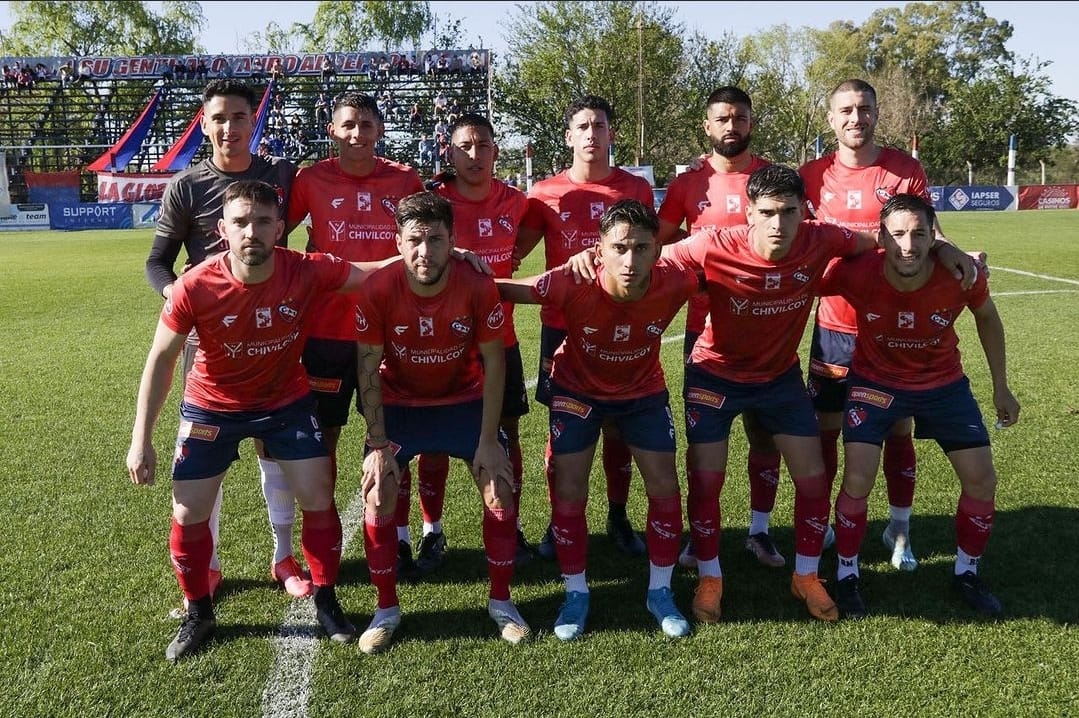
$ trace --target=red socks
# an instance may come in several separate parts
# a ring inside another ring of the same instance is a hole
[[[561,574],[572,575],[585,571],[587,562],[588,536],[587,521],[585,514],[586,503],[570,503],[556,498],[553,502],[552,511],[552,527],[555,538],[555,547]]]
[[[620,438],[603,435],[602,461],[606,478],[608,503],[625,506],[628,502],[632,473],[632,456],[629,446]]]
[[[718,557],[720,541],[721,517],[719,499],[725,479],[725,472],[690,470],[688,480],[687,511],[690,524],[691,536],[695,553],[699,561],[708,561]]]
[[[170,553],[174,571],[185,597],[190,601],[195,601],[208,596],[210,592],[208,579],[211,556],[213,549],[213,540],[209,527],[209,520],[189,525],[182,525],[172,518],[169,541]]]
[[[856,499],[849,496],[846,492],[841,490],[836,500],[835,514],[836,551],[839,556],[851,557],[860,554],[860,547],[867,529],[867,497]]]
[[[494,600],[510,600],[510,585],[512,580],[516,550],[516,513],[510,508],[493,510],[485,506],[483,514],[483,540],[487,558],[490,583],[490,598]]]
[[[419,500],[424,522],[431,523],[441,521],[444,507],[447,478],[449,471],[449,456],[444,454],[434,455],[422,454],[418,460],[418,480]]]
[[[984,554],[993,526],[995,514],[995,499],[986,501],[975,499],[964,493],[960,496],[955,521],[955,527],[958,547],[970,557],[980,557]]]
[[[397,579],[397,543],[395,515],[378,516],[371,512],[365,511],[364,524],[364,542],[371,582],[376,587],[378,608],[389,608],[399,605],[396,589]]]
[[[763,453],[750,450],[747,463],[750,488],[750,504],[751,510],[763,513],[771,513],[774,507],[777,493],[780,471],[781,456],[779,452]]]
[[[885,440],[883,450],[883,472],[886,480],[889,505],[900,508],[910,508],[913,504],[916,474],[916,459],[912,435],[908,434],[903,436],[888,436]]]
[[[674,566],[680,550],[680,541],[683,528],[681,497],[679,493],[672,496],[659,498],[649,497],[646,536],[649,560],[658,567]]]
[[[310,569],[313,583],[317,586],[327,586],[336,584],[342,549],[342,529],[338,512],[336,506],[332,504],[329,508],[321,511],[302,511],[303,519],[301,534],[301,543],[304,555]]]

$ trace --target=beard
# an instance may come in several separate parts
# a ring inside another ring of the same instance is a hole
[[[266,247],[261,245],[243,248],[240,252],[233,254],[241,263],[247,266],[259,266],[265,263],[269,258],[272,252],[272,247]]]
[[[751,142],[751,134],[749,134],[735,142],[728,142],[712,139],[713,150],[718,154],[726,158],[731,158],[739,155],[747,150]]]

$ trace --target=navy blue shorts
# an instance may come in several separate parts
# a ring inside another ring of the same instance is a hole
[[[357,343],[353,341],[315,338],[308,338],[305,344],[302,359],[317,406],[318,414],[324,426],[341,428],[347,424],[354,395],[357,395]]]
[[[181,419],[174,456],[172,476],[174,480],[189,480],[209,478],[224,473],[231,464],[239,458],[238,445],[244,438],[253,438],[261,440],[269,457],[282,460],[299,460],[327,456],[313,398],[309,395],[298,401],[268,412],[213,412],[181,401],[180,408]]]
[[[990,445],[988,432],[966,376],[946,386],[933,389],[913,391],[886,387],[852,375],[842,427],[844,443],[865,443],[880,446],[898,420],[914,417],[916,439],[934,439],[945,453],[963,449],[981,447]]]
[[[827,329],[814,324],[810,354],[810,363],[807,378],[807,390],[817,411],[821,413],[840,413],[844,407],[853,352],[856,335]]]
[[[529,412],[529,402],[524,382],[523,363],[519,343],[505,348],[505,384],[501,417],[521,417]]]
[[[537,402],[549,406],[551,395],[551,373],[553,366],[553,357],[555,352],[565,339],[568,333],[564,330],[556,329],[545,325],[541,325],[541,340],[539,365],[535,395]]]
[[[618,428],[622,438],[629,446],[649,451],[674,453],[675,449],[675,429],[667,391],[635,399],[619,401],[598,401],[586,396],[568,391],[553,383],[549,419],[551,447],[554,454],[569,454],[579,452],[593,445],[598,441],[603,423],[608,419]]]
[[[472,462],[479,440],[482,418],[482,399],[457,404],[434,406],[383,406],[383,413],[387,436],[394,449],[394,454],[399,466],[403,467],[419,454],[444,454]],[[509,445],[505,435],[500,429],[499,440],[504,447]]]
[[[727,381],[705,371],[693,364],[687,365],[684,395],[687,439],[690,444],[716,442],[728,439],[732,422],[737,415],[750,410],[754,411],[760,424],[767,433],[797,436],[817,436],[819,432],[815,413],[801,377],[800,367],[796,362],[785,373],[773,380],[761,383],[746,383]]]

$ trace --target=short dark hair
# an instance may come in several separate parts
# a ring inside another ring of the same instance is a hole
[[[897,212],[905,211],[912,213],[922,214],[932,228],[935,224],[936,213],[933,206],[921,197],[907,193],[900,193],[889,198],[882,207],[880,213],[880,219],[882,226],[887,218]]]
[[[714,104],[720,103],[745,105],[752,111],[752,102],[750,97],[746,92],[739,88],[734,86],[723,86],[713,91],[709,96],[705,104],[706,108]]]
[[[254,113],[258,105],[258,100],[254,89],[244,81],[228,78],[211,80],[204,88],[202,99],[204,105],[216,96],[233,97],[238,97],[246,101]]]
[[[844,81],[837,85],[829,95],[829,104],[834,96],[842,92],[861,92],[871,95],[873,100],[873,104],[877,105],[877,94],[875,89],[866,81],[856,78],[852,78]]]
[[[751,204],[764,197],[775,198],[787,196],[796,196],[800,201],[805,199],[806,194],[805,185],[801,177],[794,169],[778,164],[770,164],[755,171],[750,175],[746,188],[746,195]]]
[[[223,200],[223,205],[237,199],[249,201],[253,204],[267,206],[278,207],[279,199],[277,191],[273,186],[263,181],[246,179],[233,182],[227,186]]]
[[[604,111],[609,126],[613,126],[615,119],[614,111],[608,101],[604,98],[594,95],[583,95],[572,102],[566,109],[564,115],[564,125],[569,128],[573,117],[582,110],[589,109],[595,111]]]
[[[384,117],[375,98],[364,93],[351,91],[343,94],[336,100],[331,114],[335,114],[338,109],[342,107],[351,107],[358,110],[364,110],[368,111],[377,119],[379,123],[384,123]]]
[[[453,217],[452,206],[448,200],[434,192],[424,191],[407,196],[399,201],[395,217],[397,227],[399,231],[403,230],[404,226],[410,222],[416,221],[429,224],[443,222],[449,231],[453,231]]]
[[[654,236],[659,232],[659,219],[654,209],[635,199],[624,199],[618,201],[606,209],[599,221],[599,229],[601,236],[605,235],[618,225],[623,224],[644,229]]]
[[[462,114],[454,119],[450,124],[447,130],[447,134],[451,139],[457,130],[464,127],[484,128],[489,132],[492,139],[495,139],[495,133],[492,123],[485,117],[477,113],[468,112]]]

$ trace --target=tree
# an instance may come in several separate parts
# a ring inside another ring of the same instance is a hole
[[[87,0],[83,2],[52,2],[44,0],[12,1],[11,8],[14,19],[9,33],[0,43],[0,52],[12,56],[78,56],[165,54],[190,54],[203,51],[197,41],[198,35],[205,23],[200,4],[189,0],[164,2],[161,14],[155,13],[146,3],[135,0]]]
[[[415,49],[426,34],[435,34],[436,17],[431,13],[429,1],[419,2],[408,0],[366,0],[362,2],[343,3],[324,0],[318,3],[311,23],[294,23],[286,30],[271,20],[264,30],[253,33],[245,43],[250,47],[261,42],[273,52],[280,51],[271,48],[287,48],[316,53],[367,50],[373,42],[379,43],[384,51],[405,49],[407,42]],[[443,32],[455,38],[459,35],[460,20],[455,26],[449,22]]]

